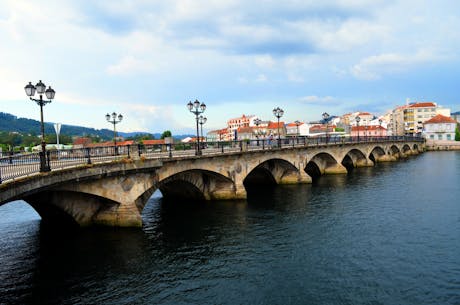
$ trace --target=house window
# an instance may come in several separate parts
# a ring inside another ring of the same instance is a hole
[[[442,140],[442,134],[438,134],[438,140]]]
[[[451,140],[451,134],[447,134],[446,136],[447,140]]]
[[[430,139],[434,139],[434,135],[430,135]]]

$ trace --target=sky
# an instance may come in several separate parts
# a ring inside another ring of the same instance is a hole
[[[195,116],[187,110],[186,104],[197,99],[207,105],[205,131],[224,127],[230,118],[253,114],[264,120],[276,120],[271,109],[279,107],[285,111],[281,120],[286,122],[319,120],[323,111],[335,116],[356,111],[366,111],[379,115],[396,106],[411,101],[433,101],[454,111],[460,111],[460,2],[456,0],[368,0],[285,0],[281,1],[211,0],[142,0],[96,1],[44,0],[40,1],[0,0],[0,111],[39,120],[39,107],[25,95],[24,86],[30,81],[34,84],[41,80],[56,91],[55,99],[44,107],[45,121],[96,128],[113,128],[105,119],[105,113],[121,113],[125,117],[116,129],[127,132],[137,131],[156,132],[171,130],[174,134],[193,133],[195,129]]]

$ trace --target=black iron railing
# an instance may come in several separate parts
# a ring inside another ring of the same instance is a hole
[[[195,156],[197,143],[184,143],[145,145],[139,144],[123,146],[107,146],[75,149],[55,150],[47,150],[47,157],[51,170],[63,169],[88,164],[110,162],[128,158],[163,159],[187,157],[198,157],[230,153],[264,150],[276,150],[292,148],[353,144],[414,141],[419,142],[424,142],[425,138],[417,137],[398,136],[378,137],[349,137],[330,136],[326,137],[294,137],[282,139],[279,147],[277,139],[264,139],[233,141],[205,142],[200,144],[201,156]],[[0,157],[0,183],[40,172],[40,156],[38,152],[32,153],[10,154]]]

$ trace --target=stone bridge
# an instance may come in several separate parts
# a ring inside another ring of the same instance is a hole
[[[184,199],[189,201],[200,200],[246,199],[246,189],[256,184],[284,184],[311,183],[313,179],[325,174],[343,174],[356,167],[372,166],[377,162],[393,161],[422,152],[425,144],[419,140],[405,141],[338,144],[293,147],[237,152],[222,154],[154,159],[137,158],[105,163],[85,165],[38,174],[0,185],[0,205],[16,200],[23,200],[30,204],[40,215],[44,221],[65,224],[73,223],[82,226],[98,225],[132,227],[142,227],[141,212],[152,194],[159,189],[165,198],[173,200]]]

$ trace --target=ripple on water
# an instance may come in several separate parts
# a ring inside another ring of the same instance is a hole
[[[250,191],[248,201],[199,204],[165,202],[157,195],[151,198],[143,213],[143,230],[107,230],[95,229],[64,232],[43,227],[34,212],[22,202],[0,206],[0,228],[3,233],[0,238],[0,303],[13,304],[240,304],[460,304],[460,236],[459,175],[460,153],[441,153],[429,153],[397,163],[380,164],[371,168],[356,169],[348,175],[322,177],[312,185],[281,186]]]

